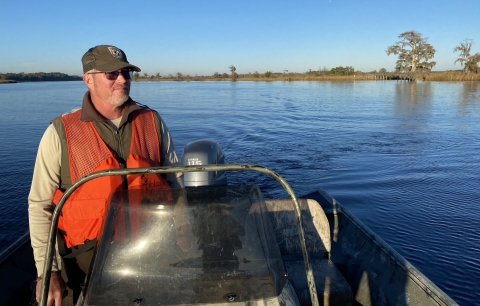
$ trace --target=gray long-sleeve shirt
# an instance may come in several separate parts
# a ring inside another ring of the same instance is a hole
[[[57,188],[59,188],[61,182],[62,150],[61,140],[54,126],[51,123],[46,130],[39,144],[35,165],[30,192],[28,198],[29,226],[32,246],[38,275],[43,273],[44,262],[49,230],[51,222],[53,196]],[[160,124],[161,154],[162,166],[178,165],[178,158],[168,130],[162,119],[160,117]],[[171,174],[166,176],[167,180],[172,187],[183,187],[180,174]],[[54,258],[52,270],[60,270],[61,264],[57,253]],[[118,127],[122,121],[122,117],[107,123],[113,127]]]

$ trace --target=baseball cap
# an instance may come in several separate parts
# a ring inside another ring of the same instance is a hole
[[[128,68],[134,71],[139,72],[142,70],[138,67],[130,64],[127,59],[126,54],[120,49],[114,46],[110,45],[99,45],[89,49],[83,56],[82,59],[83,69],[84,73],[92,69],[95,69],[102,72],[107,72]]]

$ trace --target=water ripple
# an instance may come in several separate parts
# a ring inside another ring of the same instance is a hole
[[[470,83],[400,82],[274,82],[270,83],[242,82],[235,84],[224,82],[173,82],[151,83],[132,83],[132,97],[159,111],[166,122],[180,154],[186,143],[199,139],[208,138],[218,141],[224,150],[228,163],[253,163],[269,167],[287,179],[297,194],[305,194],[321,186],[461,305],[480,304],[480,234],[480,176],[480,142],[478,136],[480,117],[479,86]],[[49,121],[60,113],[79,106],[85,88],[82,82],[3,85],[0,89],[0,138],[2,142],[0,153],[0,204],[5,216],[0,223],[0,246],[5,247],[27,229],[26,202],[38,142]],[[266,197],[286,197],[285,193],[273,179],[261,174],[231,173],[229,181],[235,184],[257,183]]]

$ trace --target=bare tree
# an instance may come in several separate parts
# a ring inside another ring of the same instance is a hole
[[[235,82],[238,78],[238,74],[234,71],[236,71],[236,67],[232,65],[229,68],[231,72],[231,76],[230,77],[232,82]]]
[[[460,56],[459,57],[454,63],[455,65],[458,61],[463,67],[464,65],[464,69],[463,69],[465,73],[473,72],[477,72],[478,70],[478,63],[480,60],[480,53],[477,53],[473,55],[470,54],[472,45],[474,44],[473,40],[469,39],[465,39],[460,45],[460,46],[455,47],[453,52],[460,52]]]
[[[415,31],[403,32],[398,36],[401,40],[397,42],[386,50],[387,55],[395,54],[399,57],[396,63],[396,71],[400,73],[404,73],[408,74],[410,79],[415,80],[416,73],[429,73],[436,63],[436,62],[428,60],[432,60],[436,51],[431,45],[427,43],[427,38],[423,38],[421,34]]]

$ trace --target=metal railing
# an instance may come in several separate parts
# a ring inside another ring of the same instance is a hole
[[[52,269],[53,257],[56,239],[56,234],[60,212],[69,196],[80,186],[85,183],[96,178],[108,176],[113,176],[143,174],[157,174],[211,171],[255,171],[263,173],[275,179],[286,191],[291,198],[294,204],[295,218],[299,234],[300,243],[302,250],[304,260],[304,264],[312,303],[313,306],[319,305],[313,272],[310,263],[305,240],[305,235],[302,223],[300,206],[296,197],[293,191],[287,182],[278,174],[264,167],[250,164],[222,164],[218,165],[208,165],[157,167],[143,168],[123,169],[107,170],[95,172],[80,179],[65,191],[55,208],[52,215],[52,220],[49,232],[43,272],[43,279],[39,306],[46,306]]]

